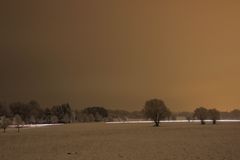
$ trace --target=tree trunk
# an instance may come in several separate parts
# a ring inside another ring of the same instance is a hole
[[[20,127],[18,127],[18,134],[20,131]]]
[[[159,114],[157,112],[156,119],[154,120],[155,124],[155,127],[159,127],[160,121]]]
[[[160,122],[159,121],[155,121],[155,127],[159,127]]]
[[[201,124],[204,125],[205,123],[205,121],[203,120],[201,120]]]
[[[216,124],[216,120],[213,120],[213,124],[215,125]]]
[[[5,133],[6,132],[6,128],[3,128],[3,132]]]

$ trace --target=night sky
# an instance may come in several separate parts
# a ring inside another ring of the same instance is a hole
[[[97,105],[113,109],[140,110],[147,99],[156,98],[164,100],[167,106],[174,111],[191,111],[198,106],[213,107],[225,111],[240,107],[240,1],[236,0],[181,0],[91,0],[41,0],[37,1],[27,0],[16,1],[2,0],[0,4],[0,101],[8,102],[19,101],[27,102],[32,99],[39,101],[44,106],[50,106],[57,104],[69,102],[75,108]]]

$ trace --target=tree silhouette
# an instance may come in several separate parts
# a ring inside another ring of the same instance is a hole
[[[205,122],[204,120],[208,117],[208,110],[207,109],[203,107],[198,107],[200,108],[196,108],[194,112],[194,117],[199,118],[197,119],[201,120],[201,123],[202,125],[206,123]]]
[[[104,107],[100,107],[96,106],[97,107],[90,107],[83,109],[82,113],[88,115],[89,117],[89,121],[94,121],[98,122],[103,120],[103,119],[108,117],[108,112]]]
[[[235,109],[231,111],[230,114],[231,118],[234,119],[240,119],[240,110],[236,109]]]
[[[158,127],[160,123],[160,120],[162,120],[166,118],[169,114],[170,111],[166,106],[162,100],[156,99],[152,99],[147,101],[146,102],[144,108],[144,112],[147,118],[149,118],[153,120],[155,124],[156,127]]]
[[[42,116],[43,118],[44,112],[41,108],[38,102],[34,100],[32,100],[26,105],[28,105],[30,109],[30,113],[29,114],[31,115],[28,115],[29,119],[28,121],[31,123],[37,123],[41,118]]]
[[[20,128],[23,123],[22,119],[20,115],[15,115],[14,118],[13,123],[17,126],[15,127],[19,130],[17,131],[20,132]]]
[[[0,104],[0,117],[3,116],[8,116],[9,117],[10,116],[9,109],[7,106],[1,103]]]
[[[209,109],[208,111],[208,115],[211,120],[213,120],[213,124],[216,124],[216,120],[219,120],[220,118],[220,112],[218,110],[214,109]]]
[[[1,120],[0,127],[3,128],[3,132],[5,133],[6,129],[10,124],[11,123],[10,119],[9,119],[4,116],[3,116]]]
[[[72,111],[70,106],[67,102],[66,104],[57,105],[52,107],[51,110],[51,114],[57,116],[59,122],[65,123],[64,122],[64,117],[67,113],[69,117],[71,117]]]

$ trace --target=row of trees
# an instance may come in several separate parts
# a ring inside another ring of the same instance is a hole
[[[73,120],[76,122],[95,122],[108,121],[108,119],[109,115],[108,110],[104,109],[106,108],[96,106],[94,107],[88,107],[81,110],[75,110],[73,113]]]
[[[111,121],[125,121],[129,119],[143,119],[144,115],[142,111],[136,111],[132,112],[121,110],[108,110],[103,107],[90,107],[84,108],[80,110],[73,110],[69,104],[63,104],[45,108],[41,107],[38,102],[34,101],[30,101],[29,103],[16,102],[8,105],[0,103],[0,117],[4,116],[11,119],[16,115],[19,115],[26,124],[49,123],[59,123],[82,122],[88,122]]]
[[[56,122],[69,123],[71,120],[72,110],[69,104],[63,104],[54,106],[50,108],[41,108],[41,107],[38,102],[34,101],[31,101],[28,103],[17,102],[6,105],[0,104],[0,117],[4,116],[12,120],[17,115],[19,115],[24,123],[30,124],[43,123],[58,123]]]
[[[155,126],[160,126],[160,120],[176,119],[176,117],[180,115],[185,117],[188,120],[197,119],[201,120],[201,124],[205,124],[205,119],[211,119],[215,125],[216,121],[222,117],[227,118],[232,117],[230,118],[240,119],[240,110],[234,110],[230,112],[220,112],[215,109],[207,109],[203,107],[196,108],[193,113],[190,112],[172,113],[162,100],[156,99],[152,99],[145,102],[144,108],[140,111],[130,112],[122,110],[108,110],[103,107],[88,107],[81,110],[73,110],[68,103],[59,105],[52,106],[51,108],[42,108],[37,101],[31,101],[28,103],[16,102],[9,105],[4,105],[0,103],[0,125],[5,131],[6,127],[10,124],[16,124],[19,130],[21,124],[28,123],[26,124],[49,123],[60,123],[83,122],[89,122],[112,121],[125,121],[129,119],[144,119],[146,118],[154,120]]]
[[[0,124],[0,128],[2,128],[4,132],[4,134],[6,130],[9,125],[12,124],[16,125],[16,127],[18,130],[18,132],[20,132],[20,128],[23,123],[22,119],[19,115],[15,115],[12,121],[11,120],[11,119],[4,116],[1,117]]]
[[[236,109],[233,110],[229,112],[220,112],[221,119],[233,119],[238,120],[236,119],[240,120],[240,110]]]
[[[9,105],[4,105],[0,104],[0,117],[5,117],[11,119],[13,119],[15,115],[19,115],[26,124],[48,123],[68,123],[76,121],[82,122],[86,122],[97,121],[95,122],[103,121],[107,121],[109,116],[108,112],[109,111],[102,107],[88,107],[81,110],[72,110],[72,109],[68,103],[59,105],[52,106],[51,108],[43,108],[35,101],[31,101],[28,103],[23,103],[21,102],[13,103]]]
[[[170,118],[171,117],[175,117],[171,111],[170,111],[162,100],[156,99],[152,99],[146,102],[143,110],[146,117],[153,120],[155,124],[155,126],[159,126],[160,122],[160,120],[165,120]],[[216,124],[216,121],[220,119],[220,111],[219,111],[216,109],[207,109],[203,107],[200,107],[195,109],[194,113],[186,112],[182,113],[188,121],[195,119],[199,119],[201,122],[201,124],[205,124],[205,120],[208,119],[212,120],[213,124]],[[235,117],[240,117],[240,112],[239,110],[235,110],[230,113],[234,113]]]
[[[23,124],[34,124],[45,123],[49,124],[54,123],[60,123],[83,122],[93,122],[108,121],[109,119],[109,115],[108,110],[102,107],[88,107],[81,110],[72,110],[72,109],[68,103],[59,105],[52,106],[51,108],[43,108],[35,101],[31,101],[28,103],[24,103],[20,102],[12,103],[8,105],[4,105],[0,103],[0,128],[3,128],[4,132],[8,126],[12,124],[17,126],[19,132],[19,130]]]
[[[210,119],[213,121],[213,124],[216,124],[216,120],[219,120],[220,118],[220,112],[216,109],[207,109],[203,107],[198,107],[200,108],[196,108],[194,112],[194,116],[192,117],[195,117],[199,119],[200,121],[201,119],[201,124],[205,124],[205,121],[203,120]]]
[[[233,110],[229,112],[220,112],[219,110],[220,114],[221,119],[236,120],[240,120],[240,110],[236,109]],[[189,120],[193,119],[193,116],[194,112],[179,112],[177,113],[173,113],[175,117],[179,116],[181,117],[185,117],[185,119]]]

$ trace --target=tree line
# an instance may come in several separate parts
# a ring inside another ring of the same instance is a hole
[[[8,105],[3,105],[5,104],[0,103],[0,117],[5,117],[13,120],[16,115],[19,115],[24,123],[28,124],[49,123],[68,123],[76,121],[83,122],[84,122],[97,121],[95,122],[107,120],[108,114],[108,110],[107,110],[103,107],[87,107],[81,110],[73,110],[71,106],[67,103],[58,105],[55,105],[49,108],[49,107],[44,108],[40,106],[38,102],[36,101],[30,101],[29,103],[15,102]]]
[[[240,110],[236,109],[233,110],[229,112],[224,112],[218,111],[219,113],[220,119],[225,120],[223,119],[232,120],[240,120]],[[193,112],[181,112],[173,113],[173,117],[175,117],[172,119],[176,119],[176,117],[183,117],[185,119],[190,121],[191,120],[198,119],[194,116],[195,111]],[[206,114],[207,119],[210,119],[211,113],[211,109],[210,112],[205,112],[207,111],[203,112]],[[205,108],[204,106],[203,108]]]
[[[145,103],[144,110],[143,110],[145,114],[146,117],[154,121],[155,125],[153,126],[159,126],[161,120],[165,120],[170,118],[174,120],[176,119],[177,115],[181,115],[185,117],[189,122],[196,119],[200,121],[202,125],[206,124],[205,120],[207,119],[212,120],[212,124],[216,124],[217,120],[224,119],[240,119],[240,110],[234,109],[233,111],[229,112],[221,112],[214,108],[208,109],[204,107],[199,107],[194,110],[194,112],[184,112],[176,114],[177,113],[172,113],[162,100],[156,99],[151,99]]]
[[[104,107],[98,106],[88,107],[78,110],[73,108],[67,103],[44,108],[40,106],[40,104],[36,101],[33,100],[27,103],[19,102],[15,102],[8,105],[0,103],[0,117],[4,117],[13,120],[15,115],[19,115],[25,124],[30,124],[59,123],[82,122],[91,122],[110,121],[114,121],[116,120],[121,121],[125,121],[129,119],[139,119],[143,118],[143,111],[137,111],[131,112],[123,110],[115,110],[105,109]]]
[[[0,128],[3,128],[4,132],[9,125],[15,125],[18,130],[25,124],[48,124],[61,123],[84,122],[91,122],[114,121],[126,121],[130,118],[131,119],[143,118],[143,115],[142,111],[138,111],[130,112],[122,110],[108,110],[103,107],[99,106],[87,107],[79,110],[75,109],[75,110],[67,103],[44,108],[40,106],[38,102],[34,100],[27,103],[19,102],[15,102],[8,105],[4,104],[5,103],[0,103]]]
[[[151,99],[146,102],[142,110],[138,111],[131,112],[123,110],[109,110],[99,106],[87,107],[80,110],[73,110],[69,104],[67,103],[45,108],[41,107],[38,102],[33,100],[27,103],[19,102],[15,102],[8,105],[4,105],[3,103],[0,103],[0,127],[5,130],[10,124],[15,124],[18,129],[24,124],[41,124],[48,123],[46,124],[57,123],[85,122],[117,121],[125,121],[133,119],[149,119],[154,121],[155,126],[159,126],[161,120],[175,120],[177,116],[182,116],[189,120],[199,119],[201,122],[201,124],[205,124],[205,119],[211,119],[215,125],[216,121],[220,119],[240,119],[240,110],[236,109],[230,112],[221,112],[216,109],[208,109],[201,107],[196,108],[194,112],[184,112],[176,113],[172,112],[165,104],[162,100],[156,99]]]
[[[62,123],[66,123],[70,121],[71,113],[71,108],[69,104],[64,104],[52,106],[51,108],[42,108],[37,101],[30,101],[29,103],[17,102],[12,103],[8,105],[3,105],[5,104],[0,103],[0,117],[3,116],[12,120],[13,120],[15,116],[19,116],[22,120],[24,123],[28,124],[47,123],[57,123],[61,122]]]

